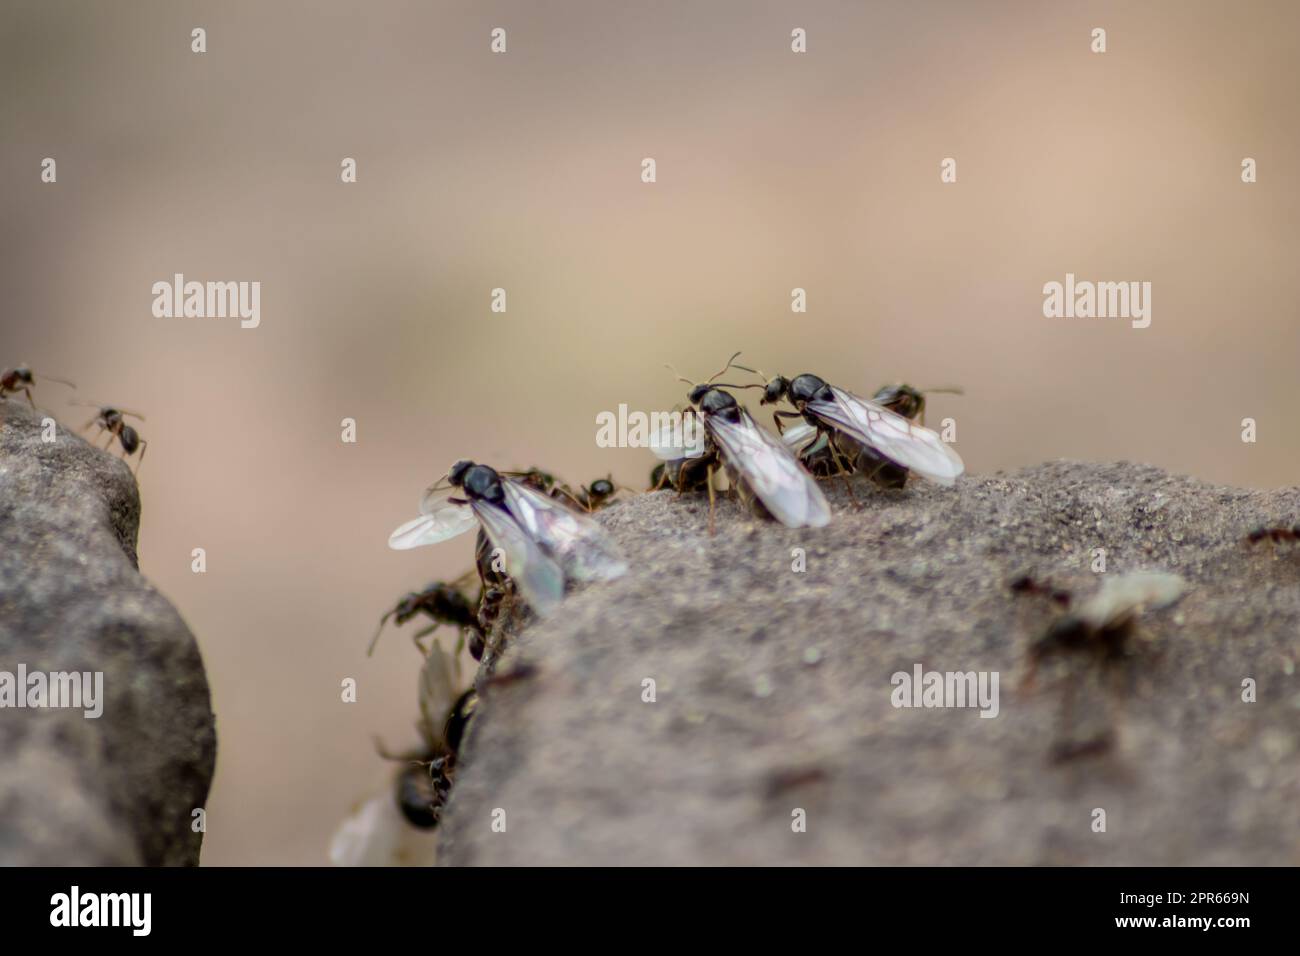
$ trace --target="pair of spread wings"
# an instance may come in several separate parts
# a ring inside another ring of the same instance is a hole
[[[806,403],[805,410],[838,433],[917,474],[943,485],[952,485],[964,471],[963,461],[938,434],[885,407],[831,385],[832,401],[813,400]],[[816,429],[805,422],[786,430],[783,437],[789,447],[798,447],[813,439]]]
[[[823,527],[831,521],[831,513],[827,501],[813,479],[781,441],[757,425],[749,414],[741,408],[738,422],[731,422],[719,415],[704,416],[705,430],[719,448],[725,461],[745,482],[772,515],[787,527]],[[667,460],[698,457],[705,452],[701,439],[692,446],[674,445],[666,433],[650,446],[656,455]]]
[[[578,514],[530,486],[503,475],[504,506],[475,499],[464,505],[446,500],[447,496],[427,492],[420,505],[421,516],[403,524],[389,537],[389,548],[404,550],[445,541],[481,525],[492,545],[503,553],[506,572],[514,580],[525,600],[543,617],[555,611],[562,600],[566,581],[610,580],[624,574],[628,567],[603,529],[596,521]]]

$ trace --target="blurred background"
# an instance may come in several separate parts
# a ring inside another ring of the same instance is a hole
[[[601,410],[670,408],[685,395],[663,364],[703,379],[737,348],[767,373],[811,371],[861,393],[891,381],[964,385],[967,395],[934,399],[929,422],[953,416],[967,468],[981,474],[1056,457],[1141,460],[1217,482],[1270,488],[1298,482],[1299,227],[1296,3],[763,3],[139,2],[108,4],[7,0],[0,16],[0,289],[0,363],[76,380],[83,396],[141,410],[150,450],[142,471],[141,569],[176,604],[198,637],[212,683],[220,749],[203,856],[204,864],[323,864],[335,825],[391,775],[370,741],[413,745],[417,654],[400,631],[364,655],[379,616],[403,593],[470,567],[473,537],[414,552],[389,552],[386,535],[414,513],[422,489],[462,455],[504,467],[540,464],[576,484],[606,474],[640,488],[653,462],[647,451],[598,449],[594,419]],[[1070,272],[1085,280],[1152,282],[1152,326],[1135,331],[1125,319],[1044,319],[1042,286]],[[151,285],[178,272],[193,280],[261,281],[261,328],[242,330],[237,319],[153,318]],[[89,415],[48,382],[36,398],[75,428]],[[508,53],[489,52],[491,28],[507,29]],[[358,183],[339,182],[343,157],[357,159]],[[42,158],[57,159],[58,184],[40,182]],[[358,703],[340,702],[343,678],[359,680]],[[207,53],[190,53],[191,29],[207,29]],[[957,184],[939,182],[943,158],[957,159]],[[1092,28],[1106,28],[1108,53],[1090,52]],[[1241,183],[1241,160],[1257,159],[1259,182]],[[808,313],[791,313],[792,288],[807,289]],[[341,443],[341,419],[358,421],[358,443]],[[207,549],[208,573],[190,572],[194,547]],[[807,54],[789,51],[793,28],[807,30]],[[657,183],[640,182],[642,158],[657,160]],[[1258,421],[1258,443],[1241,443],[1244,417]],[[507,289],[507,313],[489,310],[493,288]]]

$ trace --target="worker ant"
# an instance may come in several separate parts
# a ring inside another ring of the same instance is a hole
[[[85,433],[92,425],[98,425],[99,429],[92,441],[96,441],[107,431],[109,438],[103,449],[108,450],[116,437],[122,450],[122,460],[139,450],[140,456],[135,469],[137,475],[146,452],[148,443],[135,428],[124,420],[128,416],[144,422],[144,416],[136,412],[88,402],[74,402],[73,404],[99,408],[98,414],[92,418],[80,430]]]
[[[32,392],[36,383],[34,375],[31,369],[23,364],[15,368],[5,369],[0,375],[0,400],[7,400],[7,395],[21,392],[25,394],[33,408],[36,408]],[[76,386],[70,381],[46,375],[44,378],[69,387],[75,390]]]

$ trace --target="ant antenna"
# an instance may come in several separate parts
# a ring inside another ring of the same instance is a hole
[[[929,394],[949,394],[964,395],[964,389],[960,386],[940,386],[938,387],[927,388],[920,390],[924,393]]]
[[[665,367],[676,376],[678,380],[687,384],[694,386],[695,383],[680,375],[674,367],[666,363],[665,362]]]
[[[386,623],[395,612],[391,611],[384,615],[381,619],[379,626],[374,635],[367,650],[367,657],[372,656],[378,640]]]
[[[716,379],[732,367],[735,359],[739,357],[742,351],[738,351],[731,355],[725,366],[708,379],[708,383],[712,383]]]
[[[765,388],[767,384],[771,379],[764,373],[760,370],[737,364],[734,367],[753,374],[760,379],[760,383],[756,384],[728,386],[734,388]]]
[[[735,364],[735,359],[742,353],[738,350],[728,360],[724,366],[707,380],[705,384],[714,384],[715,380],[731,368],[740,368],[746,371],[754,371]],[[675,375],[681,381],[694,387],[697,384],[682,376],[670,364],[664,366]],[[749,385],[736,385],[725,383],[717,383],[718,387],[735,388],[752,388],[761,386]]]
[[[141,421],[145,421],[145,417],[140,413],[130,410],[90,400],[74,400],[69,401],[69,405],[91,407],[103,411],[107,409],[112,409],[122,415],[133,417]]]
[[[69,387],[75,391],[78,387],[74,383],[68,380],[49,375],[41,374],[40,379],[43,380],[48,380]]]

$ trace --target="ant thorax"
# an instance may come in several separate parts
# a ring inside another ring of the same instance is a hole
[[[696,400],[701,411],[706,415],[726,415],[734,421],[739,414],[739,406],[735,398],[729,393],[717,388],[710,388]]]
[[[495,470],[486,465],[476,464],[468,469],[464,474],[462,487],[471,498],[475,498],[495,503],[501,503],[504,499],[504,491],[500,477]]]
[[[829,385],[818,376],[808,373],[804,373],[794,378],[789,384],[788,393],[792,402],[796,404],[802,404],[815,399],[830,400]],[[821,395],[824,390],[827,394]]]

